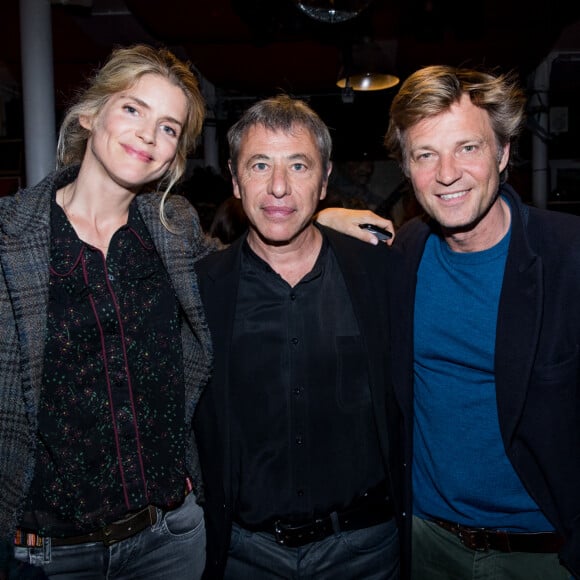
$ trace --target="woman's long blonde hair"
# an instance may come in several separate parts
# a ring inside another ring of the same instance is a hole
[[[180,60],[171,52],[164,48],[155,48],[142,44],[114,49],[107,61],[91,78],[88,87],[81,92],[76,101],[67,111],[60,128],[57,149],[57,162],[59,167],[82,163],[90,133],[78,122],[81,116],[97,117],[104,106],[112,96],[133,86],[143,75],[152,74],[161,76],[182,89],[187,99],[187,115],[180,135],[175,158],[165,175],[155,183],[150,184],[152,189],[163,190],[163,196],[161,208],[161,220],[167,226],[163,208],[167,196],[171,189],[179,180],[185,171],[188,154],[194,150],[198,138],[201,133],[205,116],[205,103],[199,88],[198,80],[187,63]]]

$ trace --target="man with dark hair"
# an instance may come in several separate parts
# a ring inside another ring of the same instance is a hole
[[[399,577],[399,543],[393,501],[399,484],[389,468],[388,410],[390,405],[387,281],[392,271],[391,250],[384,244],[371,246],[312,223],[318,202],[325,196],[331,165],[331,139],[326,125],[305,103],[282,95],[253,105],[228,132],[234,196],[240,199],[249,221],[249,231],[228,249],[198,263],[201,292],[214,345],[215,371],[194,419],[206,489],[205,511],[208,541],[206,578],[221,578],[225,566],[225,577],[237,580],[297,577],[394,580]]]

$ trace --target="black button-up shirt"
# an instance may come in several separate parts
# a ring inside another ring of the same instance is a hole
[[[128,223],[113,235],[106,259],[101,251],[81,241],[57,204],[53,200],[49,300],[43,386],[41,395],[36,469],[27,504],[25,522],[46,535],[70,535],[93,530],[149,504],[168,508],[183,499],[185,481],[184,453],[185,441],[183,366],[182,361],[179,306],[167,274],[133,202],[130,208]]]
[[[234,516],[242,525],[259,526],[275,518],[300,519],[326,514],[349,505],[357,496],[386,478],[372,408],[366,350],[345,283],[334,254],[325,239],[321,253],[312,271],[292,288],[245,244],[232,347],[231,392],[234,475],[240,479],[240,494]]]

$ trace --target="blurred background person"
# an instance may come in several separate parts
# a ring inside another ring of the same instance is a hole
[[[214,237],[218,238],[223,244],[230,244],[246,231],[248,227],[248,220],[241,202],[238,198],[231,196],[222,202],[218,207],[216,211],[212,222],[209,228],[209,234]]]
[[[225,201],[229,199],[232,195],[231,183],[219,172],[215,168],[207,166],[198,166],[193,168],[191,174],[180,182],[178,192],[186,197],[195,208],[198,214],[202,229],[207,233],[210,229],[219,206]]]

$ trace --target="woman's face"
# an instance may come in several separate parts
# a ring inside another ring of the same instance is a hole
[[[82,164],[103,173],[109,178],[124,188],[137,191],[143,186],[162,178],[170,168],[175,158],[180,137],[187,115],[187,99],[182,89],[161,76],[153,74],[145,74],[133,86],[112,96],[96,117],[81,116],[80,124],[91,132]]]

